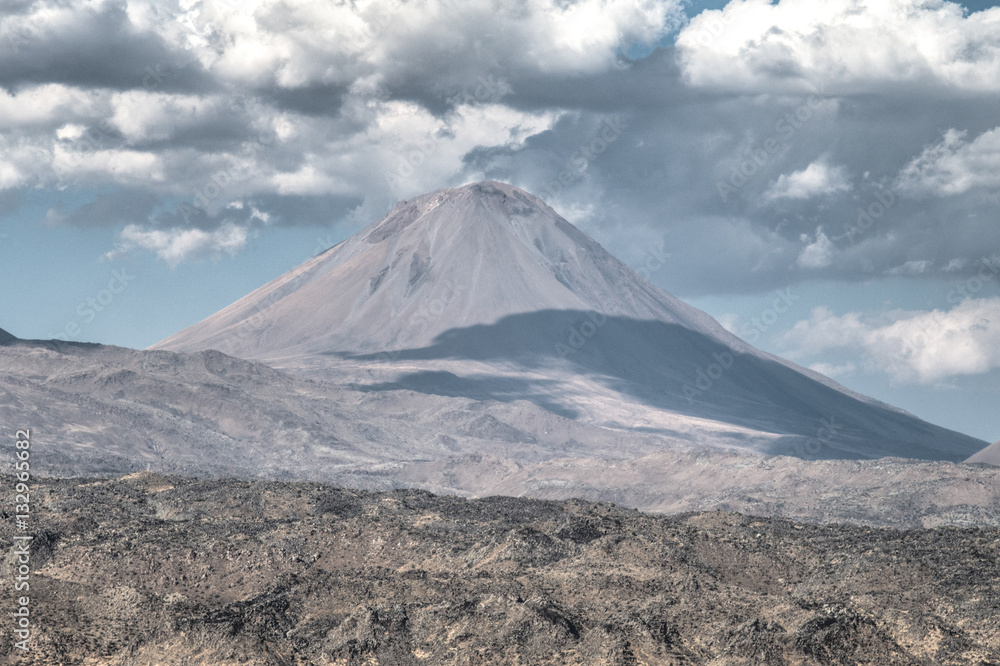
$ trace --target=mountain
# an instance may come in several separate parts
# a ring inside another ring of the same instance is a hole
[[[983,463],[996,466],[1000,466],[1000,439],[991,445],[977,452],[965,461],[969,463]]]
[[[333,379],[367,392],[404,392],[488,402],[529,401],[563,417],[606,428],[657,433],[677,442],[813,458],[875,458],[887,456],[959,461],[982,449],[987,443],[925,422],[901,410],[853,392],[823,376],[756,349],[727,331],[714,319],[646,281],[537,198],[513,186],[491,181],[438,191],[399,203],[385,218],[197,324],[155,345],[152,349],[192,352],[212,349],[316,378]]]
[[[13,341],[17,339],[13,335],[2,329],[0,329],[0,344],[5,344]]]
[[[296,479],[367,489],[415,488],[465,496],[522,496],[560,500],[576,497],[667,513],[718,509],[807,520],[911,529],[944,525],[1000,527],[1000,468],[901,459],[812,461],[714,449],[712,444],[724,430],[721,424],[693,441],[635,429],[615,429],[582,422],[525,400],[480,400],[400,390],[379,390],[302,377],[214,351],[186,354],[163,351],[142,351],[94,344],[20,340],[0,345],[0,422],[32,430],[32,475],[50,477],[118,476],[147,470],[203,478]]]
[[[440,191],[398,204],[389,215],[360,233],[306,263],[204,321],[161,342],[154,347],[189,352],[213,347],[236,356],[273,359],[302,355],[426,348],[434,344],[448,331],[492,325],[505,317],[555,310],[597,312],[610,316],[684,326],[726,343],[738,342],[711,318],[643,280],[537,198],[508,184],[489,182]],[[513,345],[505,345],[504,354],[552,347],[550,329],[524,330]],[[471,354],[491,353],[492,341],[480,341]]]

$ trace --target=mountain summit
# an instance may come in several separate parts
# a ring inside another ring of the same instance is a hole
[[[905,412],[852,392],[825,377],[751,347],[705,314],[643,279],[533,195],[507,184],[490,181],[430,193],[398,204],[386,217],[203,321],[153,346],[157,349],[190,352],[212,349],[377,392],[409,392],[492,403],[526,401],[566,418],[606,428],[650,432],[693,445],[748,449],[766,453],[829,458],[911,457],[962,461],[987,443],[925,423]]]
[[[202,322],[161,342],[155,347],[189,352],[212,347],[236,356],[270,359],[295,355],[382,351],[430,346],[447,330],[495,323],[503,317],[547,310],[595,311],[606,315],[675,323],[734,341],[714,320],[645,281],[533,195],[511,185],[491,181],[442,190],[400,203],[385,218]]]

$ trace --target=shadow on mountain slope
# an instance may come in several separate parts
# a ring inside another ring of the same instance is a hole
[[[552,380],[537,380],[523,379],[506,376],[480,377],[461,377],[451,372],[429,370],[405,374],[396,381],[365,385],[349,384],[347,388],[364,391],[409,390],[421,393],[451,397],[463,397],[478,400],[494,400],[502,402],[510,402],[518,400],[527,400],[552,413],[570,419],[577,419],[580,415],[578,411],[561,404],[552,397],[552,392],[558,390],[559,382]]]
[[[649,406],[763,431],[810,438],[810,450],[802,451],[802,439],[783,438],[767,453],[822,458],[871,458],[894,456],[923,459],[961,461],[986,446],[985,442],[933,425],[876,401],[863,401],[822,382],[748,348],[742,353],[704,334],[676,324],[610,316],[578,310],[545,310],[504,317],[493,324],[451,329],[439,335],[431,346],[392,352],[392,357],[401,361],[463,360],[515,363],[529,369],[561,367],[568,373],[583,374],[622,394]],[[355,387],[370,390],[408,389],[425,393],[505,401],[524,398],[565,417],[568,409],[560,405],[558,393],[547,393],[537,383],[504,377],[469,379],[447,373],[423,371],[407,374],[394,382]],[[375,360],[385,355],[336,353],[344,359]],[[545,383],[558,392],[557,381]]]

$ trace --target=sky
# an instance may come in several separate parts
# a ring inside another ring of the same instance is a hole
[[[1000,10],[995,2],[952,3],[935,0],[743,0],[704,2],[669,0],[384,0],[345,2],[296,0],[6,0],[0,17],[0,327],[22,338],[58,338],[142,348],[192,324],[383,216],[397,201],[437,189],[491,178],[529,189],[649,280],[707,312],[749,342],[934,422],[992,442],[1000,437]]]

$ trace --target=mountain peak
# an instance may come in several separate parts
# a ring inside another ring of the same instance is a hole
[[[160,343],[155,347],[188,352],[212,347],[237,356],[262,359],[288,355],[364,353],[427,346],[447,330],[494,323],[506,316],[544,310],[574,310],[711,327],[724,333],[713,320],[646,282],[535,196],[507,183],[486,181],[440,190],[400,202],[390,213],[367,228],[199,324]]]
[[[5,344],[17,340],[17,338],[3,329],[0,329],[0,344]]]
[[[401,203],[381,220],[201,322],[158,344],[154,348],[190,352],[212,349],[285,368],[293,367],[342,381],[358,371],[370,381],[374,373],[392,380],[376,386],[498,400],[533,399],[558,414],[590,413],[598,424],[649,423],[672,433],[705,429],[705,423],[725,422],[746,430],[729,441],[734,446],[746,446],[746,432],[763,432],[762,452],[810,454],[829,449],[849,458],[889,455],[963,460],[986,443],[934,429],[912,417],[848,391],[831,380],[750,347],[705,314],[644,280],[536,197],[508,184],[489,181],[430,193]],[[827,424],[836,422],[836,445]],[[705,435],[714,442],[729,436]],[[776,434],[794,435],[777,441]]]
[[[521,189],[506,183],[495,181],[482,181],[454,188],[445,188],[407,200],[400,201],[386,217],[369,227],[365,239],[368,243],[379,243],[401,232],[419,219],[425,219],[433,224],[442,220],[465,225],[481,225],[486,220],[492,218],[496,221],[508,221],[513,218],[533,219],[538,223],[552,223],[560,217],[542,200]],[[433,215],[434,211],[442,207],[449,216]]]

